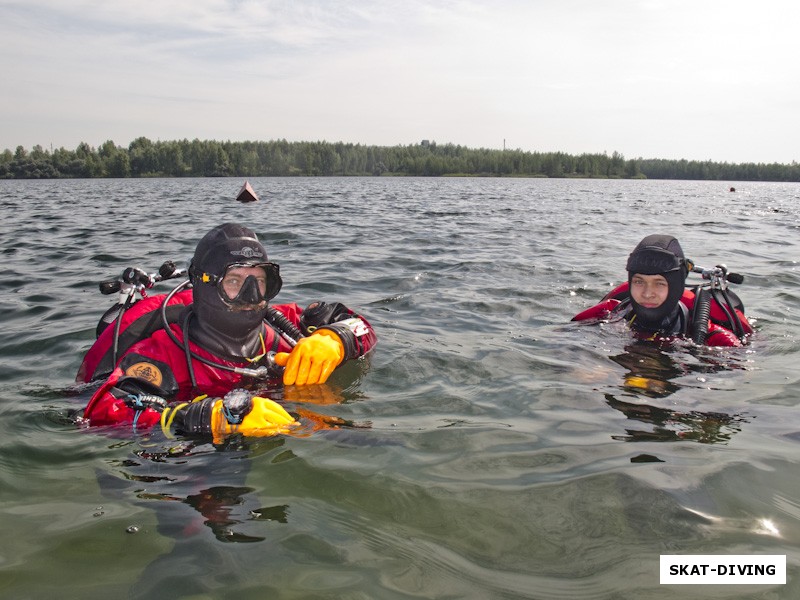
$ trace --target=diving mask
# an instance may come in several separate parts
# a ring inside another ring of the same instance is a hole
[[[267,301],[275,297],[282,285],[278,264],[266,262],[264,263],[234,263],[227,266],[222,276],[205,273],[201,274],[201,281],[215,285],[220,299],[232,309],[247,309],[253,307],[260,308],[266,305]]]

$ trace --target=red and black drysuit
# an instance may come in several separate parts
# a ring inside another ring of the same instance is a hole
[[[655,339],[663,342],[676,337],[691,337],[693,333],[694,312],[696,295],[694,291],[685,288],[679,300],[679,312],[675,321],[675,329],[671,331],[657,331],[639,330],[636,326],[633,309],[630,303],[629,283],[625,282],[615,288],[605,296],[600,303],[577,314],[571,321],[610,321],[623,319],[630,322],[633,318],[632,328],[638,337]],[[716,300],[712,300],[708,324],[708,332],[703,343],[708,346],[720,346],[735,347],[742,346],[746,337],[753,333],[753,329],[743,312],[742,306],[732,308],[741,325],[742,338],[734,332],[729,316]]]
[[[120,339],[138,330],[156,329],[123,351],[106,381],[93,395],[85,409],[84,416],[90,424],[99,426],[132,423],[138,428],[148,427],[158,423],[163,407],[169,403],[190,402],[198,393],[220,398],[233,389],[253,383],[251,378],[203,362],[195,358],[188,359],[180,316],[169,326],[176,341],[161,327],[160,308],[166,296],[154,296],[135,303],[123,316]],[[345,354],[343,361],[364,356],[377,342],[376,334],[368,321],[341,304],[314,303],[304,311],[299,305],[292,303],[273,306],[295,326],[304,330],[304,313],[313,312],[318,316],[320,305],[325,307],[322,323],[315,323],[314,327],[333,330],[343,343]],[[108,365],[115,324],[111,324],[102,333],[85,357],[78,374],[77,381],[90,382],[103,377],[103,364]],[[190,352],[213,363],[233,367],[255,368],[266,365],[266,357],[262,356],[251,362],[239,358],[214,355],[190,340],[188,346]],[[265,352],[291,352],[292,347],[272,326],[263,322],[264,348]],[[167,308],[174,315],[190,310],[193,291],[189,289],[173,295]],[[189,360],[194,377],[193,383]]]

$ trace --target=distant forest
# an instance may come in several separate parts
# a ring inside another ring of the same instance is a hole
[[[800,164],[729,163],[723,162],[656,159],[625,159],[620,153],[572,155],[560,152],[531,152],[519,150],[473,149],[462,146],[424,141],[414,145],[386,147],[337,142],[290,142],[283,140],[260,142],[222,142],[205,140],[153,141],[141,136],[124,148],[109,140],[97,148],[81,142],[75,150],[60,149],[48,150],[36,145],[29,151],[19,145],[14,152],[7,149],[0,154],[0,178],[15,179],[161,177],[356,176],[491,176],[514,177],[663,179],[800,182]]]

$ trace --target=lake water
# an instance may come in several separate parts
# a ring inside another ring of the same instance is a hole
[[[251,204],[234,203],[241,179],[0,181],[0,324],[0,597],[9,599],[94,598],[510,599],[793,598],[800,597],[800,324],[800,184],[512,179],[251,179],[261,201]],[[91,345],[98,316],[114,301],[97,291],[97,283],[133,265],[153,272],[166,258],[185,264],[203,233],[224,221],[240,221],[256,230],[285,278],[278,301],[339,300],[368,316],[380,339],[368,365],[349,365],[305,398],[275,392],[291,412],[303,407],[360,425],[217,448],[127,431],[119,436],[80,427],[71,418],[92,392],[72,384],[83,354]],[[736,289],[758,331],[747,348],[719,350],[680,347],[665,352],[637,344],[619,327],[572,325],[571,316],[594,303],[624,277],[626,254],[649,232],[678,236],[687,254],[704,267],[724,263],[746,278]],[[659,584],[659,557],[664,554],[787,555],[786,585],[667,586]]]

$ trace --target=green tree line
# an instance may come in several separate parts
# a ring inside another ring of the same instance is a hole
[[[748,181],[800,181],[800,164],[729,163],[658,159],[627,159],[617,152],[573,155],[561,152],[531,152],[519,150],[474,149],[459,145],[430,142],[404,146],[373,146],[339,142],[289,142],[285,140],[232,142],[205,140],[153,141],[141,136],[123,148],[110,140],[95,148],[82,141],[75,150],[63,149],[47,150],[38,145],[28,150],[19,145],[14,152],[7,149],[0,154],[0,178],[23,179],[52,178],[81,178],[267,176],[489,176],[678,179]]]

